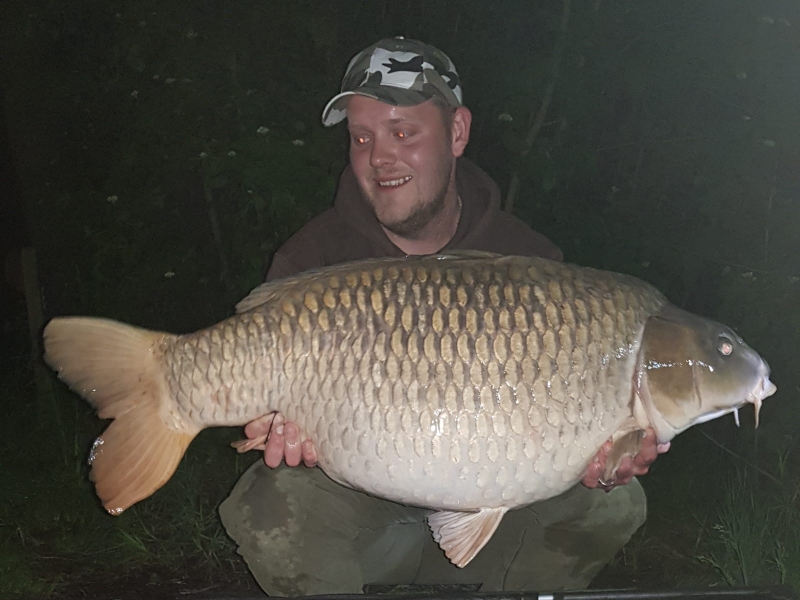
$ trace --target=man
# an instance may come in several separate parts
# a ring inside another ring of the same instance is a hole
[[[645,493],[635,480],[606,494],[589,488],[603,487],[609,492],[615,483],[598,481],[610,442],[587,470],[582,484],[559,497],[508,513],[492,539],[472,563],[461,570],[451,564],[434,542],[424,520],[428,512],[379,499],[334,484],[318,469],[292,469],[301,462],[310,468],[317,464],[313,442],[300,439],[296,426],[272,414],[246,425],[250,448],[264,449],[264,464],[259,461],[244,474],[220,509],[222,520],[261,587],[271,596],[360,592],[365,584],[457,583],[482,584],[482,591],[583,588],[645,520]],[[396,38],[383,40],[356,55],[349,65],[340,91],[323,110],[323,122],[327,127],[346,119],[350,138],[350,164],[342,176],[333,207],[309,222],[275,254],[267,279],[287,276],[309,269],[367,257],[415,255],[462,249],[562,259],[562,253],[555,245],[514,217],[500,210],[500,190],[487,174],[462,156],[469,140],[471,113],[462,103],[461,86],[454,65],[442,51],[417,41]],[[658,453],[651,431],[639,456],[623,464],[616,477],[618,486],[645,472]]]

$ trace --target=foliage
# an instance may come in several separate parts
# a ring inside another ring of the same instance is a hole
[[[740,470],[737,477],[732,479],[729,483],[708,543],[708,550],[698,559],[713,568],[727,585],[738,587],[777,585],[789,585],[796,589],[800,586],[800,509],[798,502],[800,495],[800,484],[796,481],[783,481],[777,490],[764,490],[763,481],[760,485],[754,476]]]

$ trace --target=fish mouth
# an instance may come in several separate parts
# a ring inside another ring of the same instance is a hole
[[[777,390],[776,386],[769,378],[768,374],[765,374],[759,381],[755,389],[751,391],[746,398],[746,403],[754,404],[755,412],[755,427],[757,428],[759,424],[759,416],[762,405],[764,399],[774,394]],[[738,408],[736,414],[737,426],[738,424]]]
[[[767,370],[758,381],[756,385],[748,394],[745,399],[735,406],[728,406],[705,414],[692,421],[691,426],[709,421],[730,413],[733,413],[735,421],[737,427],[740,427],[739,409],[743,408],[749,404],[753,404],[755,411],[755,428],[759,427],[759,416],[763,400],[772,395],[777,391],[777,387],[769,378]]]

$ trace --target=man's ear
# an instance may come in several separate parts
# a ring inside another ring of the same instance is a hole
[[[451,148],[453,156],[457,158],[463,154],[469,140],[470,130],[472,118],[471,111],[467,108],[463,106],[458,108],[454,111],[451,132]]]

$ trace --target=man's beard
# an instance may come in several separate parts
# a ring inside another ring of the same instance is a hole
[[[401,220],[395,222],[381,223],[383,227],[394,234],[406,239],[417,239],[425,227],[443,211],[448,190],[452,165],[452,161],[444,161],[437,173],[437,184],[433,198],[427,203],[420,200],[412,210],[410,214]]]

